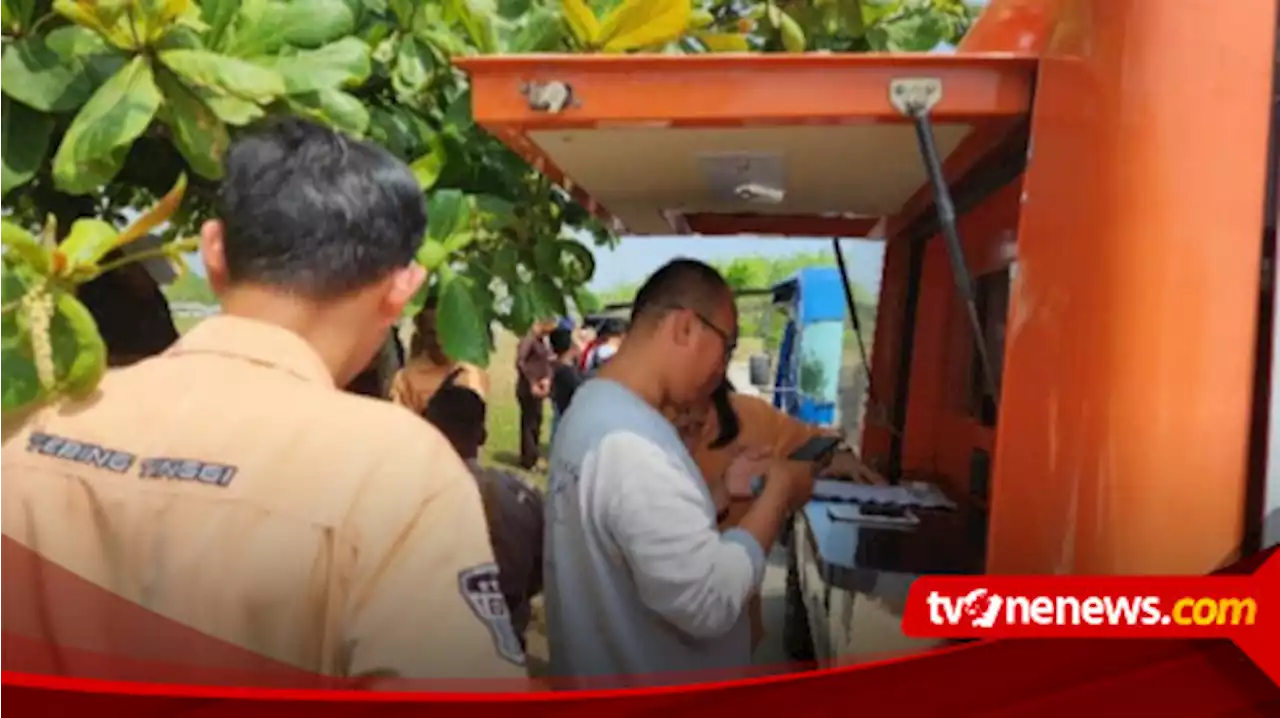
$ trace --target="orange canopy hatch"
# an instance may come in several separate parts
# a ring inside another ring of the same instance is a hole
[[[548,55],[469,58],[457,62],[471,77],[474,118],[618,231],[633,234],[761,234],[814,236],[864,236],[882,219],[924,210],[931,195],[911,117],[904,113],[899,86],[924,83],[935,89],[929,114],[947,179],[961,174],[1030,113],[1036,57],[1006,53],[939,54],[854,54],[654,56],[582,56]]]

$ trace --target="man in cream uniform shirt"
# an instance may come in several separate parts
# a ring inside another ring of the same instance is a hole
[[[225,314],[203,321],[164,353],[106,375],[95,397],[39,410],[4,438],[3,531],[6,536],[105,590],[222,641],[304,670],[381,688],[429,685],[411,679],[502,678],[487,684],[510,690],[524,687],[524,658],[499,587],[480,497],[468,469],[436,429],[399,406],[338,391],[369,362],[425,276],[413,259],[427,223],[422,192],[407,167],[381,149],[306,122],[284,119],[244,136],[228,151],[218,217],[202,228],[203,259]],[[38,625],[13,626],[6,610],[5,627],[64,647],[93,632],[98,645],[121,650],[141,637],[81,613],[75,602],[44,594],[40,575],[6,575],[3,591],[42,612]]]

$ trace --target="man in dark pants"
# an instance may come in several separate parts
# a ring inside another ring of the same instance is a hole
[[[549,393],[554,360],[554,356],[545,338],[556,326],[556,321],[543,320],[535,323],[517,347],[516,366],[517,371],[516,394],[520,409],[520,466],[527,470],[534,469],[540,457],[540,437],[543,414],[543,403]]]

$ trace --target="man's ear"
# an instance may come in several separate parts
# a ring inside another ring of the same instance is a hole
[[[207,281],[215,295],[219,295],[224,292],[229,283],[224,243],[224,225],[220,220],[212,219],[207,221],[202,225],[200,233],[200,250],[201,258],[205,268]]]
[[[687,346],[693,341],[695,320],[691,312],[685,311],[671,311],[664,320],[666,331],[670,333],[672,341],[678,346]]]
[[[406,267],[396,270],[389,279],[383,304],[386,314],[394,320],[399,318],[402,314],[406,305],[410,302],[422,287],[427,277],[427,272],[420,264],[414,262]]]

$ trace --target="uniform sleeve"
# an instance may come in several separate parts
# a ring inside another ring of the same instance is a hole
[[[603,500],[604,524],[627,561],[642,601],[684,633],[701,640],[723,636],[737,624],[750,596],[758,587],[763,576],[765,556],[762,548],[751,535],[737,528],[722,534],[717,530],[708,501],[700,488],[701,477],[692,476],[654,444],[630,433],[609,438],[602,448],[597,471],[608,472],[609,481],[600,482],[601,489],[611,492]]]
[[[509,612],[500,587],[480,495],[466,467],[456,456],[439,451],[432,464],[418,465],[418,492],[411,491],[408,476],[399,491],[384,484],[378,491],[366,490],[359,503],[352,533],[359,537],[345,640],[347,677],[375,676],[405,679],[526,678],[522,646],[511,625]],[[441,439],[431,443],[434,449],[444,448]],[[513,689],[506,680],[500,688]]]

